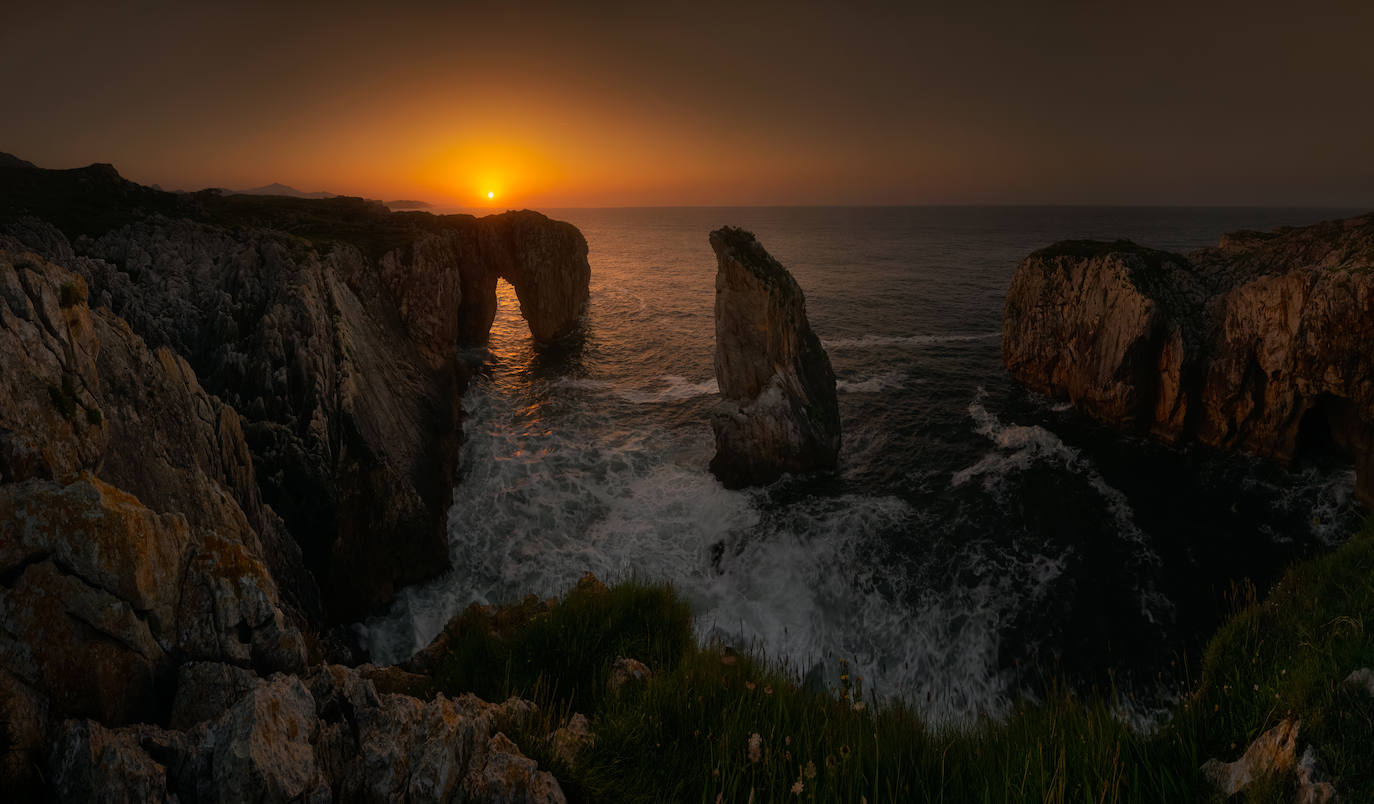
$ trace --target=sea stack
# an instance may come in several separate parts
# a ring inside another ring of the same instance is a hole
[[[1018,267],[1007,296],[1003,322],[1003,360],[1011,375],[1035,391],[1072,401],[1078,409],[1099,420],[1177,442],[1192,440],[1291,462],[1307,453],[1324,452],[1355,463],[1358,494],[1367,504],[1374,501],[1374,331],[1374,214],[1305,227],[1223,235],[1219,245],[1184,256],[1142,248],[1128,242],[1067,241],[1030,254]]]
[[[718,261],[715,308],[715,372],[722,399],[713,416],[716,450],[709,469],[729,488],[767,484],[784,473],[834,469],[841,439],[835,379],[828,355],[808,323],[803,292],[791,274],[765,250],[751,232],[726,226],[709,234]]]

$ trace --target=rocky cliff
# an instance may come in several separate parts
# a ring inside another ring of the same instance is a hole
[[[1176,442],[1193,440],[1290,462],[1313,451],[1345,458],[1356,465],[1358,494],[1368,503],[1374,500],[1374,330],[1374,214],[1306,227],[1226,234],[1219,245],[1184,256],[1142,248],[1127,242],[1064,241],[1032,254],[1020,263],[1008,292],[1003,321],[1003,357],[1010,374],[1035,391],[1071,400],[1079,409],[1100,420]]]
[[[350,649],[325,631],[388,601],[396,586],[438,573],[448,562],[445,517],[452,493],[464,372],[457,349],[463,335],[485,334],[466,317],[465,287],[512,281],[537,340],[563,337],[575,331],[587,294],[586,244],[574,228],[526,211],[485,219],[390,214],[358,199],[305,200],[174,196],[124,181],[110,166],[52,172],[0,159],[0,786],[18,796],[55,794],[61,799],[380,800],[456,796],[479,800],[562,800],[556,785],[499,732],[513,728],[490,704],[378,694],[368,671],[314,664],[326,656],[350,658]]]
[[[807,321],[804,295],[791,274],[767,252],[751,233],[727,226],[711,233],[710,241],[718,260],[715,309],[715,371],[722,400],[712,420],[717,450],[710,464],[711,471],[728,487],[764,484],[777,479],[782,473],[832,469],[836,464],[841,436],[834,375],[828,356]]]
[[[166,347],[186,361],[204,388],[238,412],[263,500],[284,522],[320,592],[295,568],[279,577],[284,595],[312,619],[351,621],[389,601],[397,587],[434,575],[448,565],[446,522],[459,439],[460,396],[466,377],[457,357],[458,342],[484,342],[494,314],[497,278],[512,282],[535,340],[549,342],[574,333],[587,300],[589,273],[585,240],[575,228],[529,211],[483,218],[388,212],[378,205],[347,197],[324,200],[162,193],[125,181],[108,165],[61,172],[0,166],[0,227],[28,248],[79,273],[89,286],[92,307],[106,307],[152,347]]]

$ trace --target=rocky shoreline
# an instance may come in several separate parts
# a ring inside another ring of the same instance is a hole
[[[136,799],[295,800],[387,800],[462,790],[477,800],[558,799],[557,785],[500,734],[509,717],[489,703],[382,694],[357,664],[363,658],[341,627],[389,602],[397,587],[431,577],[449,565],[445,520],[461,436],[462,344],[483,342],[493,320],[497,279],[513,284],[536,342],[575,337],[588,292],[587,244],[575,227],[526,211],[482,218],[391,212],[357,198],[314,200],[164,193],[127,182],[108,165],[54,172],[0,159],[0,615],[0,704],[6,789],[69,799],[117,789]],[[430,747],[458,740],[463,748],[439,758]]]
[[[1007,294],[1002,337],[1003,361],[1013,377],[1037,393],[1070,400],[1080,411],[1103,422],[1179,444],[1193,441],[1291,462],[1308,456],[1354,463],[1359,497],[1367,504],[1374,500],[1374,321],[1374,214],[1305,227],[1225,234],[1218,245],[1185,256],[1141,247],[1129,242],[1064,241],[1029,255],[1020,263]]]

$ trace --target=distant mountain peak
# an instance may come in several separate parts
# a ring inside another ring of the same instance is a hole
[[[249,189],[228,191],[228,194],[249,195],[266,195],[287,196],[301,198],[313,198],[317,199],[334,198],[338,194],[327,192],[306,192],[281,183],[272,183],[267,185]]]
[[[36,168],[36,165],[11,154],[0,151],[0,167],[19,168]]]

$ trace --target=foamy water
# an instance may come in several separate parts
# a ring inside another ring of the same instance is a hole
[[[375,659],[395,663],[422,647],[464,606],[562,594],[588,570],[607,580],[668,580],[694,605],[698,635],[752,648],[834,683],[844,657],[880,696],[901,696],[938,721],[1003,714],[1016,694],[1036,694],[1041,672],[1085,685],[1115,682],[1158,701],[1153,675],[1206,634],[1221,608],[1217,591],[1243,575],[1264,583],[1294,554],[1339,540],[1353,524],[1353,473],[1309,468],[1289,473],[1259,462],[1168,450],[1109,432],[1008,382],[999,360],[1001,298],[1018,257],[1061,236],[1131,237],[1165,247],[1201,246],[1226,229],[1261,224],[1250,211],[1200,213],[1116,210],[692,210],[566,210],[589,238],[594,283],[585,338],[575,346],[541,354],[531,347],[512,294],[504,286],[490,349],[467,353],[478,374],[465,398],[464,448],[449,526],[453,571],[436,581],[402,590],[393,609],[359,627]],[[717,397],[712,367],[714,263],[705,235],[725,222],[747,226],[794,273],[807,295],[809,316],[835,364],[844,434],[840,471],[832,478],[787,478],[766,489],[727,491],[705,470],[713,447],[708,414]],[[1307,222],[1292,211],[1275,223]]]

